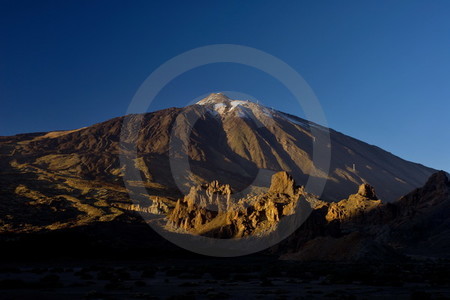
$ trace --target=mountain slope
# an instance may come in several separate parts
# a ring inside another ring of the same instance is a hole
[[[121,131],[125,116],[77,130],[21,135],[0,138],[0,151],[4,171],[16,173],[27,169],[83,179],[95,179],[119,185],[128,168],[138,168],[147,184],[170,189],[176,194],[169,158],[171,135],[176,137],[185,134],[186,127],[193,126],[189,138],[180,148],[174,151],[175,156],[188,156],[191,172],[184,177],[187,190],[190,186],[218,180],[222,183],[231,185],[234,191],[242,190],[252,183],[261,169],[265,175],[258,179],[256,185],[268,187],[271,175],[278,171],[288,171],[298,183],[304,185],[310,173],[328,180],[322,198],[331,201],[340,200],[352,192],[362,183],[368,183],[375,187],[381,199],[391,201],[424,184],[426,180],[435,170],[404,160],[385,151],[330,129],[331,166],[329,174],[314,169],[312,156],[314,139],[311,128],[324,129],[320,126],[291,115],[270,109],[252,102],[232,100],[221,94],[213,94],[194,105],[184,108],[171,108],[143,115],[131,115],[124,127],[123,146],[135,143],[138,154],[132,165],[121,166],[119,160]],[[143,126],[135,128],[140,121]],[[195,124],[189,124],[191,120],[196,120]]]

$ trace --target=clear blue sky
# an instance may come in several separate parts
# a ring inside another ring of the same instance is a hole
[[[263,50],[283,60],[299,72],[315,91],[325,111],[330,127],[357,138],[379,146],[401,157],[439,169],[450,171],[450,1],[168,1],[38,1],[2,0],[0,6],[0,135],[78,128],[123,115],[136,90],[149,74],[168,59],[190,49],[210,44],[223,43],[239,44]],[[215,64],[194,69],[177,78],[161,92],[151,109],[183,105],[202,94],[217,91],[232,90],[250,94],[269,106],[300,115],[301,111],[285,88],[269,76],[251,68],[230,64]]]

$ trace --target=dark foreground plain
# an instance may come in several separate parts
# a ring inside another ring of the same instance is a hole
[[[1,299],[234,299],[238,298],[259,299],[375,299],[381,298],[414,299],[450,299],[450,261],[446,260],[433,261],[419,260],[397,263],[338,263],[281,261],[269,255],[257,255],[235,258],[216,258],[187,255],[188,257],[133,259],[126,260],[102,259],[89,260],[85,259],[58,259],[50,261],[26,261],[2,263],[0,270]]]

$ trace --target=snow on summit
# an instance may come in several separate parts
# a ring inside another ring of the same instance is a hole
[[[196,104],[205,106],[210,109],[212,114],[221,114],[219,115],[227,114],[233,112],[238,116],[242,118],[254,118],[255,115],[259,115],[263,114],[267,117],[272,117],[271,109],[268,108],[248,100],[233,100],[221,93],[213,93],[205,98],[197,102]]]
[[[246,106],[254,102],[252,102],[248,100],[233,100],[221,93],[213,93],[211,94],[205,98],[197,102],[196,104],[201,105],[208,105],[213,104],[218,106],[216,107],[218,107],[227,106],[225,107],[231,106],[231,110],[237,106],[242,105]]]
[[[296,116],[274,110],[273,108],[269,108],[258,103],[247,100],[235,100],[231,99],[222,93],[212,93],[195,104],[205,106],[211,114],[217,116],[233,116],[241,118],[249,119],[266,124],[266,122],[270,122],[272,118],[282,119],[296,125],[308,130],[312,127],[321,130],[327,130],[327,128]]]

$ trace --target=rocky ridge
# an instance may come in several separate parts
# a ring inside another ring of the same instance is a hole
[[[299,197],[304,194],[304,188],[296,186],[292,177],[285,172],[280,172],[273,175],[271,185],[267,193],[255,195],[240,199],[232,199],[232,192],[229,185],[221,185],[216,181],[202,186],[192,187],[189,194],[177,201],[175,207],[168,215],[168,221],[167,228],[174,230],[182,230],[189,233],[221,238],[238,238],[250,236],[266,235],[275,230],[281,218],[294,214]]]
[[[444,258],[449,258],[450,240],[450,223],[447,218],[450,211],[450,184],[446,173],[441,171],[432,175],[424,186],[415,190],[392,203],[384,203],[377,199],[374,189],[367,185],[361,185],[357,194],[352,195],[336,203],[322,203],[318,205],[307,221],[282,247],[289,251],[281,256],[285,259],[292,259],[306,261],[316,260],[327,261],[400,261],[413,257],[427,259],[439,257]]]
[[[345,220],[349,219],[353,217],[360,216],[382,205],[382,201],[377,198],[374,188],[368,184],[362,184],[359,188],[357,193],[349,196],[348,199],[344,199],[336,203],[332,203],[328,204],[328,212],[326,216],[326,221],[341,220]]]

